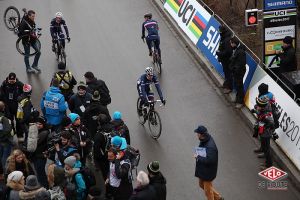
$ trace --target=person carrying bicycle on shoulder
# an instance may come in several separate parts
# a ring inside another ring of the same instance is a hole
[[[34,31],[33,33],[32,30],[36,28],[35,17],[35,11],[31,10],[29,10],[21,22],[18,29],[18,37],[21,37],[25,35],[28,35],[28,37],[24,37],[22,40],[22,45],[23,43],[25,53],[24,60],[26,68],[26,72],[29,73],[41,72],[41,70],[38,66],[38,62],[41,54],[39,45],[37,41],[37,36]],[[35,55],[33,64],[30,67],[29,58],[30,50],[30,46],[36,50],[37,52]]]
[[[147,106],[149,105],[149,101],[153,101],[154,99],[154,94],[152,89],[151,88],[151,84],[154,83],[161,101],[165,106],[165,104],[166,102],[164,98],[161,90],[160,85],[156,76],[154,75],[152,67],[147,67],[145,70],[145,74],[144,74],[138,79],[137,83],[137,87],[138,93],[141,99],[139,107],[140,108],[139,111],[140,116],[142,116],[142,106]]]
[[[151,44],[153,40],[155,46],[158,51],[160,58],[161,56],[160,43],[160,39],[158,31],[159,29],[157,21],[156,21],[152,19],[152,14],[150,13],[148,13],[144,15],[144,18],[145,20],[142,25],[142,39],[146,38],[146,41],[148,46],[149,52],[149,56],[152,56],[153,51],[152,53]],[[145,32],[147,29],[148,34],[149,35],[145,36]]]
[[[55,52],[55,46],[57,39],[60,39],[62,43],[63,48],[65,48],[65,36],[62,29],[62,25],[64,27],[65,33],[66,33],[68,42],[70,42],[69,31],[65,21],[63,18],[63,14],[61,12],[57,12],[55,15],[55,18],[52,19],[50,25],[50,31],[52,39],[52,51]]]

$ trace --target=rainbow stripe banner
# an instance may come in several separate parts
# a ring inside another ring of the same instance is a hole
[[[195,0],[166,0],[164,7],[168,12],[174,19],[181,28],[193,42],[196,45],[198,41],[201,36],[203,31],[206,27],[211,17],[211,15]]]

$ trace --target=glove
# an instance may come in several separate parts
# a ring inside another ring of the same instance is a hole
[[[70,42],[71,38],[70,40],[70,37],[67,37],[68,42]]]
[[[166,103],[166,100],[164,100],[166,99],[162,100],[163,105],[167,104]]]

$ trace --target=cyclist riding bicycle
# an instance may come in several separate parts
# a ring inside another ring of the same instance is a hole
[[[64,19],[63,20],[63,15],[61,12],[57,12],[55,15],[55,18],[51,20],[50,29],[50,31],[52,39],[52,51],[55,52],[55,44],[57,43],[57,39],[60,39],[62,43],[63,48],[65,48],[65,39],[62,39],[66,37],[65,36],[64,34],[61,26],[63,26],[67,37],[68,42],[70,42],[70,40],[68,28]]]
[[[151,84],[154,83],[161,101],[165,106],[166,101],[164,100],[160,85],[156,76],[154,75],[152,67],[147,67],[145,70],[145,74],[144,74],[138,79],[137,83],[137,87],[138,93],[141,99],[141,102],[139,106],[140,109],[138,110],[142,111],[142,105],[147,106],[149,105],[149,101],[153,101],[154,99],[154,93],[151,87]],[[139,114],[142,115],[142,112]]]
[[[142,25],[142,39],[146,38],[146,41],[148,46],[149,52],[149,56],[152,56],[153,51],[152,53],[151,44],[153,40],[155,46],[158,51],[159,56],[161,57],[160,43],[160,39],[158,31],[159,29],[157,21],[156,21],[152,19],[152,14],[150,13],[148,13],[144,15],[145,22]],[[148,34],[145,38],[145,30],[147,30]]]

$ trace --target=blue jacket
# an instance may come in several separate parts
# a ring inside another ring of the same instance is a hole
[[[141,96],[147,100],[148,100],[148,95],[154,92],[152,91],[151,90],[150,86],[153,82],[154,83],[160,98],[162,100],[164,99],[163,96],[160,86],[160,85],[156,76],[154,75],[153,74],[152,80],[148,80],[146,76],[146,74],[143,74],[138,80],[137,84],[139,89],[140,96]]]
[[[76,194],[77,198],[75,199],[80,200],[81,200],[85,199],[86,195],[86,188],[87,190],[86,186],[83,176],[79,171],[77,174],[76,172],[74,179],[75,179],[76,189]],[[76,161],[76,163],[75,163],[73,168],[79,168],[79,170],[82,166],[80,161]]]
[[[50,90],[46,91],[43,96],[40,103],[41,109],[44,115],[47,120],[47,123],[51,125],[58,125],[61,123],[62,119],[63,118],[68,107],[67,102],[65,102],[65,98],[64,97],[60,92],[59,88],[55,87],[50,87]]]
[[[207,133],[207,137],[204,141],[200,141],[199,147],[205,148],[206,152],[206,157],[198,156],[196,159],[196,163],[195,176],[205,181],[210,181],[214,180],[217,174],[218,162],[218,150],[213,138]]]
[[[145,37],[145,30],[147,30],[148,34],[147,38],[148,37],[150,36],[154,37],[157,36],[157,37],[159,36],[158,31],[159,30],[157,21],[150,19],[152,20],[149,20],[145,21],[142,25],[142,36]]]

